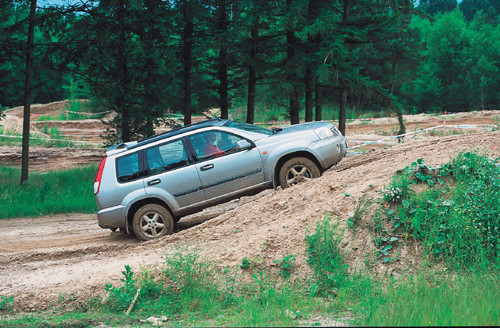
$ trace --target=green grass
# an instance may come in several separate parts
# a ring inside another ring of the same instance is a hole
[[[388,238],[397,239],[403,236],[410,237],[422,242],[425,256],[432,261],[443,262],[457,270],[480,271],[500,267],[500,166],[497,159],[492,159],[484,155],[469,152],[460,154],[447,164],[436,168],[428,166],[422,158],[418,160],[394,177],[390,185],[384,192],[383,197],[389,207],[377,219],[379,237],[376,243],[380,248],[381,255],[388,256],[387,252],[393,245],[388,245]],[[381,224],[384,220],[391,229],[383,229]]]
[[[17,217],[32,216],[37,216],[58,213],[81,212],[90,213],[96,211],[96,207],[93,192],[93,182],[97,171],[97,167],[95,165],[84,167],[61,171],[39,172],[31,172],[27,183],[22,187],[20,184],[21,169],[17,167],[10,167],[4,166],[0,167],[0,202],[2,205],[0,211],[0,219]]]
[[[365,310],[365,317],[356,321],[359,326],[470,326],[498,326],[500,322],[499,316],[500,310],[500,291],[499,287],[500,281],[498,274],[492,275],[478,275],[459,277],[450,277],[442,276],[429,272],[429,274],[421,274],[416,277],[411,277],[407,282],[394,284],[384,291],[384,295],[370,299],[370,302]]]
[[[30,133],[30,145],[33,146],[47,147],[72,148],[87,147],[90,145],[84,143],[67,141],[63,141],[61,136],[60,131],[57,127],[53,127],[49,129],[45,125],[42,132],[50,136],[46,137],[42,137],[38,134]],[[8,137],[0,136],[0,145],[5,146],[22,146],[22,134],[17,132],[9,131],[5,131],[4,127],[0,125],[0,135],[5,134],[10,136]]]

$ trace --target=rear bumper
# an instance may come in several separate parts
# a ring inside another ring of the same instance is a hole
[[[105,229],[110,228],[126,228],[126,209],[121,205],[103,209],[97,212],[98,224],[100,227]]]

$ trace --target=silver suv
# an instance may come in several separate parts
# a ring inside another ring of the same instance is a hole
[[[99,210],[97,214],[99,226],[114,230],[118,228],[134,234],[141,240],[148,240],[172,233],[176,222],[182,217],[219,203],[267,188],[280,186],[286,188],[308,179],[319,177],[322,172],[338,162],[345,156],[347,148],[346,140],[335,126],[325,121],[300,124],[272,130],[245,123],[219,119],[213,119],[189,125],[137,141],[119,144],[109,148],[99,167],[94,186],[95,197]]]

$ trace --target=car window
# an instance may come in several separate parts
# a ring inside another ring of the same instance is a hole
[[[139,153],[133,153],[135,154],[128,155],[117,159],[117,168],[118,180],[121,182],[125,182],[133,180],[140,177],[139,162]]]
[[[209,131],[190,136],[189,138],[199,160],[203,160],[220,156],[236,151],[237,142],[244,139],[238,136],[228,133],[221,131]]]
[[[171,170],[188,165],[189,161],[183,144],[181,140],[174,141],[147,149],[146,153],[147,161],[148,166],[151,174],[156,174]]]

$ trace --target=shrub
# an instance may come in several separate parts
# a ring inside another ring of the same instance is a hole
[[[483,155],[472,153],[461,153],[448,164],[441,167],[435,177],[431,175],[423,175],[419,177],[415,174],[416,182],[425,182],[430,186],[420,193],[408,194],[395,209],[390,209],[385,212],[391,223],[397,221],[398,225],[394,224],[393,236],[404,232],[412,235],[417,239],[422,241],[425,247],[426,253],[431,259],[442,260],[457,268],[471,270],[485,269],[489,267],[500,265],[499,257],[500,253],[500,168],[495,161]],[[448,186],[444,186],[440,177],[450,173],[453,177],[453,183]],[[407,168],[402,172],[412,172],[411,168]],[[429,182],[435,179],[440,183]],[[395,182],[400,178],[394,177]]]
[[[335,230],[339,225],[331,223],[331,217],[325,217],[323,220],[317,223],[315,233],[311,235],[306,236],[307,251],[308,257],[308,262],[313,271],[313,282],[310,288],[310,296],[321,295],[326,295],[333,292],[341,286],[347,277],[347,265],[342,254],[339,247],[340,239],[336,234]]]

